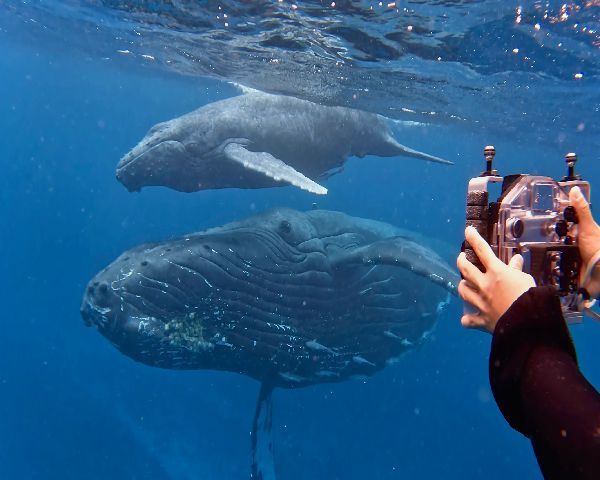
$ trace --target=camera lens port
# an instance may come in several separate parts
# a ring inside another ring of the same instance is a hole
[[[513,218],[508,221],[508,227],[510,232],[515,239],[519,238],[523,235],[524,231],[524,222],[521,220],[517,218]]]

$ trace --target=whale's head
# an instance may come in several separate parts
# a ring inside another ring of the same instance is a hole
[[[230,334],[221,323],[221,318],[226,313],[220,302],[228,298],[228,294],[220,291],[229,279],[242,276],[228,257],[231,253],[225,246],[227,241],[218,237],[195,235],[169,243],[143,245],[125,252],[93,278],[87,285],[81,306],[81,314],[85,325],[94,327],[118,349],[127,356],[146,364],[167,368],[214,368],[215,354],[221,354],[224,350],[216,344],[231,343],[228,339]]]
[[[116,178],[130,191],[138,191],[147,186],[165,186],[180,191],[190,192],[200,190],[196,179],[200,177],[205,164],[202,157],[198,152],[198,144],[207,144],[198,125],[193,128],[187,115],[154,125],[139,143],[120,159],[116,171]]]
[[[282,210],[272,214],[187,236],[167,242],[141,245],[125,252],[93,278],[87,285],[81,307],[81,314],[86,325],[94,327],[123,353],[143,363],[170,368],[210,368],[235,370],[240,368],[228,366],[245,351],[268,358],[276,347],[269,342],[283,342],[289,332],[279,329],[263,338],[261,331],[284,322],[278,311],[288,313],[302,304],[304,294],[309,300],[320,284],[309,284],[305,289],[294,284],[292,273],[315,276],[316,258],[322,258],[322,253],[313,247],[304,252],[296,246],[311,237],[311,226],[301,213]],[[290,297],[284,296],[283,292],[295,293]],[[255,377],[261,373],[247,372]],[[308,314],[315,316],[312,308]]]
[[[213,345],[208,335],[206,318],[210,307],[211,287],[203,275],[208,263],[206,258],[210,252],[201,247],[192,249],[194,261],[186,264],[179,256],[191,247],[187,243],[172,246],[165,244],[146,244],[127,251],[95,276],[87,285],[81,307],[81,314],[85,324],[94,327],[120,351],[134,359],[147,364],[172,368],[185,368],[191,365],[198,368],[210,368]],[[193,310],[189,305],[197,305]]]

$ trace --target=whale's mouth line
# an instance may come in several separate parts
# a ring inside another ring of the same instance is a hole
[[[192,155],[196,160],[201,158],[208,163],[220,159],[225,155],[224,148],[231,144],[238,144],[247,147],[252,142],[245,138],[227,138],[217,146],[201,152],[189,152],[186,145],[176,140],[164,140],[150,147],[144,147],[144,150],[138,154],[133,153],[141,149],[139,144],[121,158],[116,168],[116,172],[117,178],[120,178],[125,171],[139,161],[143,160],[147,155],[168,144],[175,148],[175,144],[188,155]],[[138,190],[136,187],[132,190]]]
[[[140,159],[144,156],[150,152],[154,150],[164,143],[163,141],[145,150],[139,154],[134,156],[129,153],[122,157],[117,168],[118,171],[123,169]]]

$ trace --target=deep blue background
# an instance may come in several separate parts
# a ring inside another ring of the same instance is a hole
[[[78,309],[84,286],[92,276],[125,249],[145,241],[158,240],[230,221],[271,207],[284,206],[307,209],[316,201],[320,207],[378,219],[414,229],[436,239],[436,246],[451,262],[463,230],[465,182],[481,169],[481,149],[487,142],[496,144],[503,171],[524,170],[561,175],[563,152],[545,150],[541,145],[520,146],[505,138],[488,138],[475,131],[433,127],[397,131],[400,142],[457,161],[452,168],[401,159],[352,159],[343,173],[326,182],[331,194],[318,198],[292,188],[246,191],[229,190],[184,194],[151,188],[131,195],[114,179],[115,162],[155,124],[236,92],[230,85],[195,79],[164,77],[150,70],[133,72],[71,56],[0,44],[0,320],[0,478],[13,479],[238,479],[247,477],[249,464],[249,428],[259,385],[244,377],[226,373],[163,371],[142,366],[121,355],[93,329],[84,328]],[[431,341],[368,381],[275,392],[276,463],[282,479],[397,479],[420,478],[473,479],[540,478],[529,444],[504,423],[490,395],[486,371],[490,336],[459,328],[461,306],[456,300],[442,317]],[[600,327],[589,322],[573,329],[583,370],[594,384],[600,385],[599,355]],[[600,168],[590,162],[581,167],[593,182],[600,180]]]

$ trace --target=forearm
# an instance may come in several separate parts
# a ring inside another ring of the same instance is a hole
[[[560,310],[558,299],[549,289],[536,288],[528,291],[514,303],[499,321],[495,329],[490,358],[490,379],[494,395],[503,414],[512,426],[531,439],[539,462],[546,478],[600,478],[600,395],[585,379],[578,369],[574,349]]]
[[[600,478],[600,397],[595,389],[581,374],[574,359],[564,351],[544,346],[533,349],[526,363],[521,384],[521,400],[526,421],[527,434],[531,440],[542,471],[546,478],[596,479]]]

